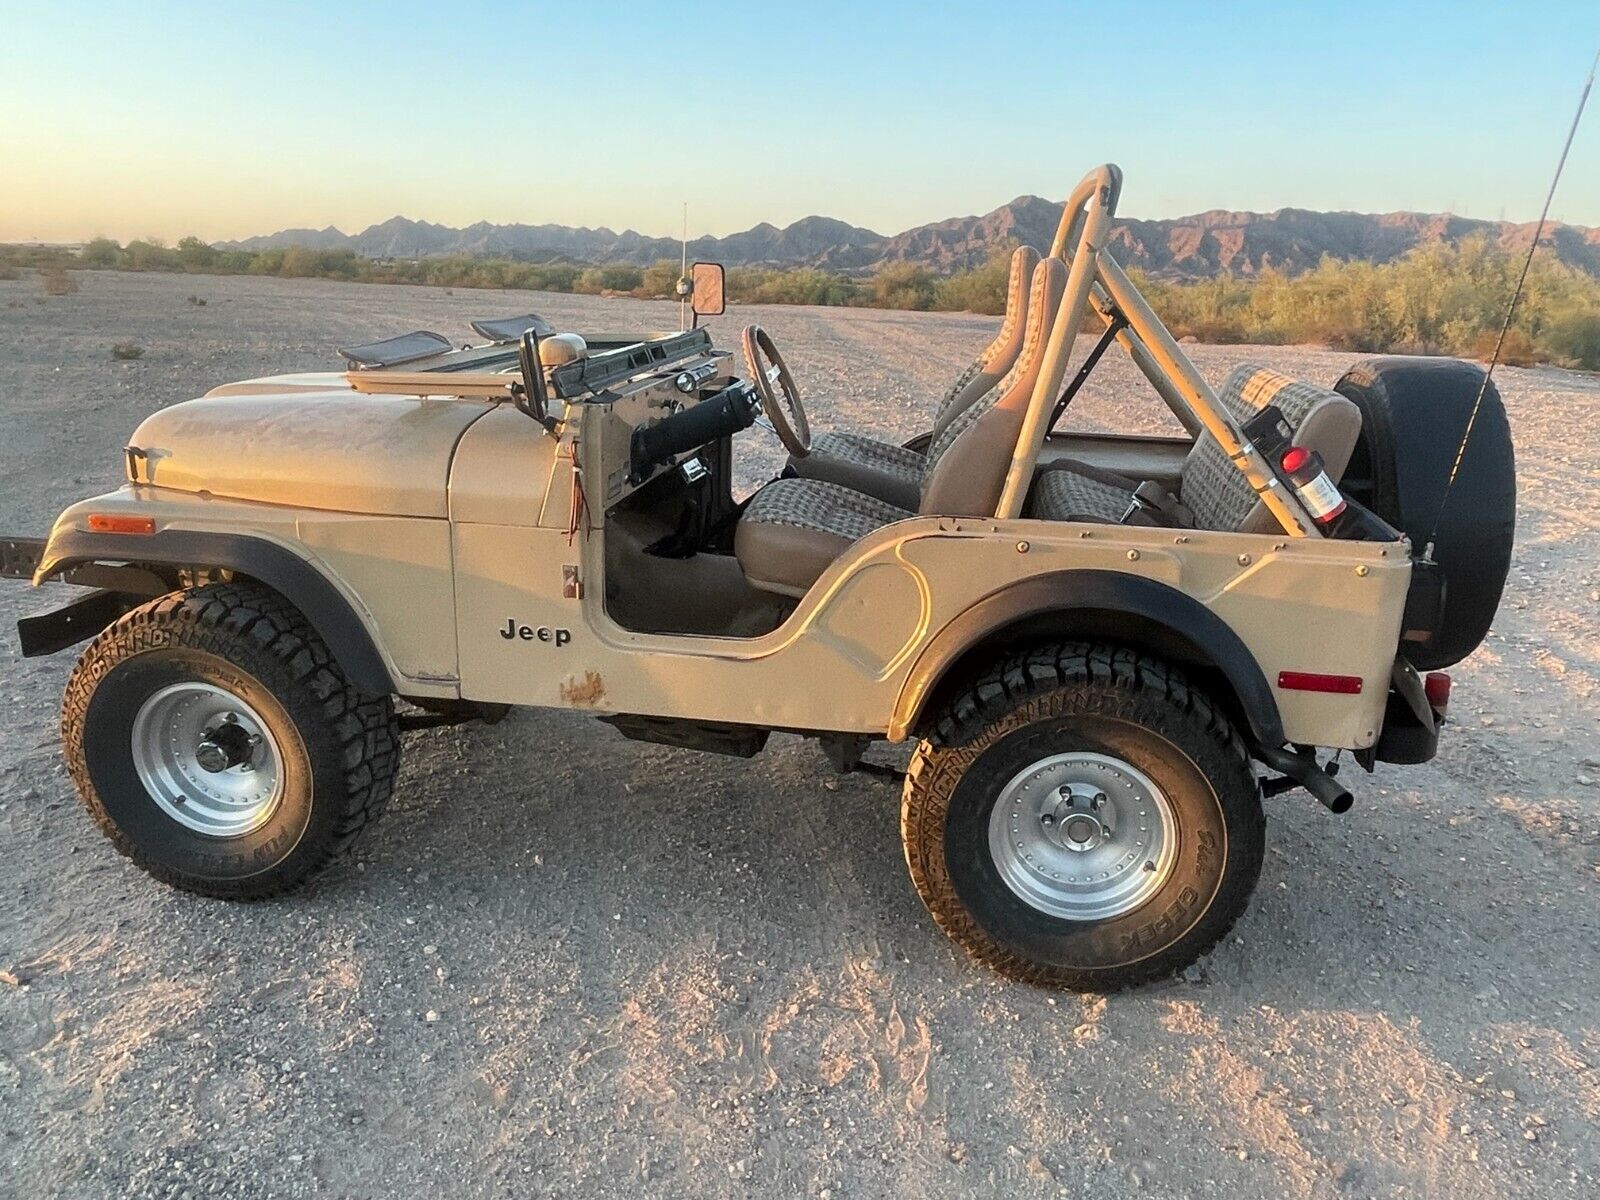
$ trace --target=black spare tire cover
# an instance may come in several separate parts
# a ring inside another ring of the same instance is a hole
[[[1432,533],[1435,559],[1446,581],[1442,626],[1430,641],[1403,645],[1405,656],[1420,670],[1438,669],[1461,661],[1482,642],[1494,617],[1508,572],[1514,537],[1516,492],[1514,452],[1505,408],[1493,382],[1488,385],[1449,500],[1441,512],[1446,482],[1485,375],[1479,366],[1458,359],[1392,356],[1363,360],[1347,371],[1334,388],[1360,407],[1362,422],[1361,436],[1341,484],[1347,494],[1408,535],[1418,556]]]

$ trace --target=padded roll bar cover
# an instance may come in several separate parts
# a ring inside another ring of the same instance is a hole
[[[395,681],[368,629],[341,591],[311,563],[277,543],[242,535],[167,529],[134,540],[125,535],[66,530],[53,537],[35,580],[44,581],[79,563],[98,561],[228,569],[266,585],[290,601],[324,641],[348,679],[359,691],[375,697],[396,692]]]
[[[1285,742],[1282,720],[1273,692],[1256,659],[1231,627],[1197,600],[1159,581],[1122,572],[1093,569],[1055,572],[1027,579],[990,594],[944,627],[923,647],[900,693],[888,735],[893,741],[904,737],[919,726],[939,697],[940,688],[969,652],[1010,628],[1043,616],[1061,616],[1060,629],[1043,637],[1072,636],[1072,614],[1126,614],[1143,629],[1162,629],[1223,675],[1248,725],[1248,737],[1259,745],[1280,746]],[[1104,629],[1095,628],[1094,636],[1105,636]]]

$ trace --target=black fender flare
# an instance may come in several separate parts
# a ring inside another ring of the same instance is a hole
[[[900,691],[890,732],[893,738],[905,737],[918,723],[937,688],[968,651],[1012,626],[1047,615],[1070,618],[1073,613],[1123,614],[1137,619],[1143,627],[1157,626],[1188,647],[1226,679],[1249,726],[1250,739],[1260,745],[1279,746],[1285,742],[1282,720],[1274,694],[1256,659],[1237,634],[1225,621],[1192,597],[1160,581],[1116,571],[1087,569],[1054,572],[1023,580],[985,596],[937,632],[920,651]]]
[[[283,595],[320,635],[351,684],[368,695],[381,696],[395,692],[393,679],[369,631],[341,590],[310,562],[277,543],[255,537],[226,533],[165,529],[149,535],[109,534],[67,529],[51,538],[34,580],[40,583],[80,564],[95,562],[128,563],[136,565],[225,569],[251,578]]]

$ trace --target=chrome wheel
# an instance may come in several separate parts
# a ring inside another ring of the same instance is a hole
[[[1004,787],[989,820],[989,849],[1005,886],[1029,906],[1050,916],[1081,921],[1104,920],[1132,911],[1156,893],[1171,876],[1177,853],[1177,829],[1172,807],[1164,793],[1147,775],[1120,759],[1095,753],[1071,752],[1040,759],[1013,777]]]
[[[248,703],[218,687],[198,681],[170,685],[145,699],[132,724],[132,758],[140,782],[162,811],[186,828],[212,837],[235,837],[254,830],[269,820],[281,800],[284,774],[281,750],[264,720]]]

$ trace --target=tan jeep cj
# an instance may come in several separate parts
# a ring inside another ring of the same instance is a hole
[[[1452,360],[1387,358],[1357,364],[1330,388],[1244,365],[1214,388],[1196,370],[1104,247],[1123,181],[1108,164],[1073,190],[1052,246],[1015,252],[1008,309],[995,341],[929,406],[926,431],[902,446],[835,429],[812,436],[797,387],[770,332],[747,327],[739,360],[697,324],[723,308],[721,268],[699,263],[693,273],[694,328],[649,336],[577,335],[530,316],[475,322],[475,348],[423,331],[344,351],[348,369],[235,382],[149,417],[131,438],[122,488],[71,506],[46,538],[4,542],[4,573],[94,589],[64,608],[20,622],[25,653],[51,653],[92,637],[67,686],[63,718],[66,759],[85,804],[119,850],[165,883],[210,896],[256,899],[293,889],[345,851],[386,805],[406,728],[502,716],[511,705],[589,710],[631,738],[750,756],[777,730],[817,738],[837,769],[889,770],[862,757],[874,741],[916,741],[901,797],[904,852],[914,884],[939,924],[974,957],[1021,978],[1102,990],[1163,976],[1191,962],[1223,936],[1247,902],[1263,858],[1262,797],[1302,786],[1337,813],[1351,805],[1337,761],[1417,763],[1435,754],[1453,665],[1482,641],[1509,565],[1515,479],[1504,411],[1477,367]],[[1074,433],[1063,425],[1075,393],[1112,346],[1129,354],[1188,433],[1181,439]],[[734,437],[761,419],[790,451],[786,469],[742,504],[730,492]],[[1479,391],[1483,402],[1448,506],[1444,481]],[[1088,320],[1105,332],[1069,374],[1078,332]]]

